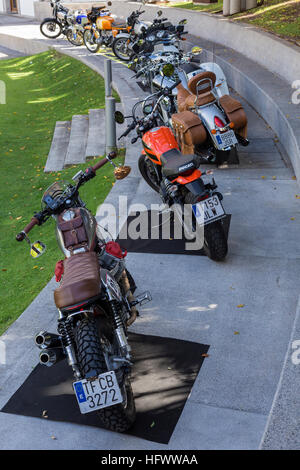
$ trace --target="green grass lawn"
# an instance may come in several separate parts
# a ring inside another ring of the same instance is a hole
[[[178,8],[181,8],[191,10],[209,12],[213,13],[222,10],[223,6],[223,0],[216,2],[218,3],[207,4],[205,5],[195,4],[192,2],[183,2],[170,4],[170,6]]]
[[[80,62],[52,51],[33,56],[0,61],[0,79],[6,83],[6,105],[0,103],[0,159],[1,163],[0,208],[1,225],[0,244],[1,265],[0,270],[1,281],[0,334],[4,331],[24,310],[53,276],[56,261],[64,257],[56,245],[54,223],[52,219],[40,227],[35,227],[30,234],[31,241],[41,239],[47,246],[47,252],[36,260],[29,256],[29,246],[24,240],[21,244],[15,241],[15,236],[30,220],[35,212],[41,209],[40,201],[44,190],[57,179],[71,180],[71,176],[80,168],[86,168],[91,162],[56,173],[44,174],[44,168],[50,147],[56,120],[71,120],[73,114],[86,114],[90,108],[104,108],[104,81],[100,76]],[[95,211],[97,207],[105,198],[111,188],[114,181],[112,165],[106,165],[93,180],[86,184],[81,190],[81,195],[90,210]]]
[[[229,17],[228,18],[235,21],[240,21],[252,24],[267,31],[275,34],[283,38],[292,40],[300,45],[300,0],[264,0],[263,4],[253,9],[245,11]],[[170,2],[167,6],[191,10],[214,13],[217,13],[221,11],[223,7],[223,1],[218,0],[218,3],[203,5],[194,4],[193,2],[174,3]],[[259,0],[258,4],[263,3]]]
[[[300,0],[291,0],[287,1],[277,0],[265,0],[262,6],[256,8],[233,16],[232,18],[238,21],[243,21],[254,25],[285,38],[300,41]]]

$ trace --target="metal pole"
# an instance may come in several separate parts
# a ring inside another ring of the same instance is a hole
[[[116,132],[115,111],[115,98],[110,96],[111,97],[106,97],[106,154],[107,154],[112,151],[116,150],[117,146],[116,141]]]
[[[112,79],[112,63],[110,59],[106,59],[104,64],[104,68],[105,86],[105,96],[111,96],[112,94],[112,89],[111,85]]]
[[[116,124],[114,116],[115,116],[115,98],[111,96],[112,94],[112,85],[111,87],[112,79],[112,64],[110,59],[106,59],[104,66],[105,92],[105,116],[106,124],[105,122],[106,130],[106,155],[112,151],[116,150],[117,146],[116,137]]]

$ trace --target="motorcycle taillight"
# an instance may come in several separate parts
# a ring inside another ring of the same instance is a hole
[[[225,124],[219,117],[215,116],[214,119],[215,125],[219,128],[224,128],[225,126]]]
[[[203,195],[202,195],[197,198],[197,202],[204,201],[202,200],[208,199],[209,195],[207,194]]]

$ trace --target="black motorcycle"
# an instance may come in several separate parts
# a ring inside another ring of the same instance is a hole
[[[95,219],[79,196],[79,188],[96,175],[96,170],[115,157],[115,152],[111,154],[84,172],[80,171],[74,176],[72,184],[57,180],[47,189],[42,198],[42,209],[16,237],[17,241],[26,240],[30,245],[31,255],[35,258],[44,253],[45,245],[39,241],[31,243],[27,235],[34,226],[43,224],[51,216],[55,219],[57,241],[66,259],[57,263],[55,271],[57,281],[61,281],[60,285],[54,292],[54,298],[58,313],[58,334],[41,331],[35,338],[35,343],[40,349],[39,361],[42,365],[51,366],[61,360],[66,359],[73,370],[75,378],[73,387],[81,414],[96,412],[106,428],[122,433],[131,427],[135,419],[135,407],[130,378],[131,361],[130,346],[128,342],[128,328],[138,316],[137,305],[152,299],[148,291],[138,297],[133,296],[136,287],[133,279],[125,266],[125,253],[115,241],[106,242]],[[123,179],[129,172],[131,167],[116,167],[115,174],[117,179]]]

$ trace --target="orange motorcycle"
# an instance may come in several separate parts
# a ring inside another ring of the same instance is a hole
[[[196,154],[183,154],[174,135],[169,127],[164,126],[159,113],[159,106],[160,102],[172,95],[172,90],[181,82],[179,81],[168,88],[165,88],[137,102],[133,107],[131,115],[132,121],[128,126],[126,130],[119,138],[127,136],[131,131],[135,130],[137,135],[131,141],[132,145],[141,137],[143,149],[138,161],[138,165],[141,175],[149,186],[160,195],[162,201],[174,211],[189,238],[195,238],[198,232],[201,237],[197,249],[203,249],[206,255],[214,261],[220,261],[225,259],[228,249],[225,224],[226,213],[222,204],[223,195],[217,189],[217,185],[214,178],[210,181],[204,179],[212,174],[212,170],[200,171],[200,160]],[[118,110],[115,114],[115,120],[119,123],[124,123],[124,116]],[[138,117],[137,108],[142,106],[142,117]]]
[[[83,38],[85,45],[90,52],[96,53],[102,45],[110,48],[116,36],[121,32],[129,32],[131,28],[124,23],[120,24],[117,24],[115,19],[105,7],[92,7],[91,11],[86,14],[89,22],[85,27]],[[111,5],[110,1],[107,5]]]

